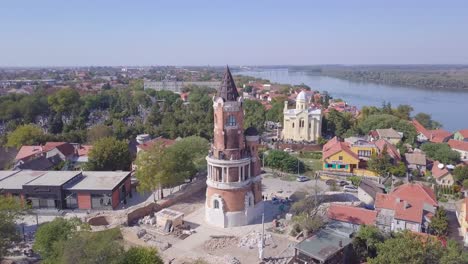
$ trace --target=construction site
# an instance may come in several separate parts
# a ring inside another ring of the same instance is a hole
[[[120,226],[127,248],[135,245],[156,247],[166,263],[193,263],[199,259],[209,263],[288,263],[294,255],[294,247],[298,241],[289,235],[286,228],[285,214],[288,204],[280,201],[282,197],[291,197],[293,193],[312,188],[314,183],[285,182],[278,179],[266,179],[262,187],[265,194],[264,225],[261,216],[250,225],[226,228],[212,226],[206,222],[204,211],[206,192],[205,178],[200,178],[195,181],[184,186],[178,191],[157,202],[147,202],[133,206],[125,210],[101,213],[87,216],[86,220],[90,223],[94,230],[100,230]],[[265,240],[262,248],[262,232]],[[265,260],[260,262],[260,255]]]

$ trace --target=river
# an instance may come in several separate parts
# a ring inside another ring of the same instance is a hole
[[[425,90],[411,87],[393,86],[369,83],[360,83],[323,76],[311,75],[304,72],[289,71],[286,69],[260,69],[262,70],[234,72],[238,74],[270,80],[272,82],[295,85],[304,83],[309,86],[314,90],[322,91],[326,91],[334,98],[340,98],[344,100],[349,104],[359,107],[366,106],[382,106],[383,101],[390,102],[393,108],[401,104],[406,104],[411,105],[414,109],[413,116],[417,113],[422,112],[432,115],[432,118],[442,124],[444,129],[454,132],[461,129],[468,129],[468,92],[442,91]]]

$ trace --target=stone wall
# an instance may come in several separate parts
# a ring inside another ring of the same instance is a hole
[[[181,190],[165,197],[165,199],[154,202],[147,202],[136,205],[124,210],[117,211],[101,212],[89,215],[86,220],[90,224],[95,221],[99,223],[104,220],[108,223],[109,227],[113,227],[123,225],[130,225],[134,223],[144,216],[154,213],[162,209],[166,208],[192,196],[194,194],[206,188],[206,177],[200,177],[195,181],[187,185],[183,186]]]

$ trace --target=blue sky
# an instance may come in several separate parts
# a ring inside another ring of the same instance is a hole
[[[276,1],[272,0],[228,1],[221,0],[205,1],[139,1],[71,0],[53,1],[45,0],[37,1],[5,0],[0,6],[0,66],[64,66],[87,65],[217,65],[330,64],[468,64],[468,1],[432,1],[428,0],[386,1],[373,0],[365,1],[344,0],[340,1],[298,1],[292,0]]]

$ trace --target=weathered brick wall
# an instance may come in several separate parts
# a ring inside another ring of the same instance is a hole
[[[98,218],[104,218],[109,225],[113,226],[126,225],[130,225],[134,223],[139,219],[147,215],[151,214],[160,210],[168,207],[180,201],[188,198],[194,194],[206,188],[206,178],[199,178],[199,179],[191,184],[186,186],[184,189],[166,197],[165,199],[156,202],[148,202],[133,206],[129,208],[124,211],[113,211],[102,213],[103,212],[93,215],[89,215],[87,222],[91,224],[91,222],[98,221],[103,221],[101,220],[92,220]]]
[[[182,200],[186,199],[205,188],[206,188],[206,179],[204,178],[187,186],[185,189],[168,196],[164,199],[159,201],[156,203],[152,202],[141,207],[131,210],[133,208],[129,208],[130,211],[127,214],[127,223],[130,224],[135,223],[139,219],[150,214],[154,213],[163,209],[171,206]]]

